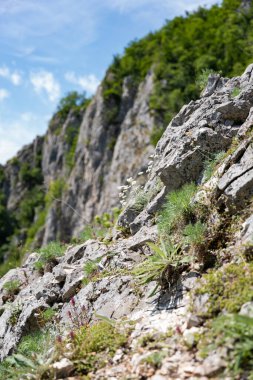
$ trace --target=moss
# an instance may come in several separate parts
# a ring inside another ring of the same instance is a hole
[[[209,317],[217,314],[224,310],[231,313],[238,312],[243,304],[253,300],[253,263],[243,263],[239,264],[229,264],[218,270],[213,270],[203,276],[200,282],[200,286],[196,289],[195,294],[198,295],[209,294],[208,307],[208,311],[203,313],[203,316]]]

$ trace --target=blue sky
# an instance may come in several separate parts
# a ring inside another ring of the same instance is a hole
[[[43,134],[46,130],[48,121],[57,107],[59,99],[69,91],[76,90],[81,92],[85,90],[89,96],[94,93],[114,55],[123,52],[124,47],[133,39],[142,37],[149,32],[157,29],[164,25],[165,19],[171,19],[176,15],[184,14],[184,10],[195,10],[199,5],[208,6],[218,2],[216,0],[83,0],[0,0],[0,49],[1,53],[0,64],[0,164],[11,158],[25,144],[31,142],[36,135]]]

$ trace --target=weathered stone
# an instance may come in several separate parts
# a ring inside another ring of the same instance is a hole
[[[232,211],[239,209],[246,205],[253,193],[253,149],[252,144],[248,144],[248,145],[245,151],[242,155],[238,157],[238,161],[232,164],[219,180],[218,185],[218,194],[220,198],[218,201],[219,204],[224,204]]]
[[[62,358],[60,361],[53,364],[52,367],[54,371],[55,378],[57,379],[61,378],[65,378],[69,376],[73,370],[74,368],[74,364],[70,360],[66,358]]]
[[[37,300],[43,299],[46,302],[51,303],[55,302],[60,299],[60,288],[59,283],[55,278],[52,273],[46,273],[45,275],[30,285],[33,293]]]
[[[253,302],[248,302],[243,305],[242,306],[240,310],[239,314],[242,315],[252,318],[253,318]]]

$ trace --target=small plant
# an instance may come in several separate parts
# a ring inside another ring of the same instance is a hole
[[[209,159],[205,161],[204,168],[203,178],[203,182],[205,182],[209,180],[213,174],[215,169],[220,162],[226,157],[226,153],[222,151],[214,155]]]
[[[214,70],[210,69],[203,69],[201,73],[197,76],[196,84],[197,86],[201,91],[204,90],[207,85],[209,76],[213,74],[221,74],[221,72],[215,72]]]
[[[226,347],[228,355],[226,359],[228,363],[228,372],[233,375],[233,378],[250,378],[249,375],[253,373],[253,318],[236,314],[221,316],[213,320],[211,324],[211,328],[207,333],[200,341],[198,347],[202,356],[204,356],[214,349],[220,347]]]
[[[48,308],[44,310],[39,311],[37,319],[40,327],[43,327],[49,323],[53,321],[56,315],[56,311],[52,308],[48,307],[50,308]]]
[[[21,284],[19,280],[10,280],[3,285],[3,289],[5,289],[7,291],[8,295],[15,295],[19,292]]]
[[[76,330],[70,335],[70,343],[72,344],[73,348],[72,360],[76,363],[77,371],[87,375],[89,372],[94,371],[104,366],[115,353],[118,348],[124,346],[127,341],[127,334],[120,332],[118,327],[106,321],[101,321],[92,325],[86,326]]]
[[[94,277],[98,272],[98,265],[101,260],[101,258],[97,258],[99,259],[91,260],[87,261],[84,266],[85,279],[84,277],[83,282],[86,286],[89,283],[93,276]]]
[[[234,87],[231,93],[231,97],[233,98],[237,97],[240,93],[240,88],[239,87],[235,87],[235,89]]]
[[[152,256],[148,257],[145,261],[140,264],[133,270],[133,274],[138,278],[141,284],[146,284],[155,280],[158,284],[154,290],[151,294],[152,295],[155,293],[159,286],[163,288],[174,285],[176,283],[181,272],[186,268],[190,261],[190,258],[187,256],[183,256],[181,252],[181,248],[178,244],[176,246],[171,243],[166,245],[162,242],[160,247],[152,243],[148,243],[148,245],[154,253]]]
[[[15,326],[17,323],[22,312],[22,305],[19,303],[15,304],[11,304],[11,315],[9,321],[12,326]]]
[[[70,309],[68,310],[67,315],[71,324],[72,329],[80,329],[81,327],[88,326],[89,320],[88,314],[86,309],[83,305],[82,308],[78,303],[74,297],[72,297],[69,304],[70,305]]]
[[[154,351],[148,356],[143,359],[142,362],[146,363],[157,369],[161,367],[163,360],[166,356],[166,354],[167,353],[163,352]]]
[[[253,300],[253,263],[242,263],[240,264],[229,264],[218,270],[213,270],[203,276],[200,282],[200,286],[195,290],[195,294],[198,295],[208,294],[209,298],[207,302],[208,310],[202,313],[204,317],[208,317],[216,315],[222,311],[233,313],[238,312],[243,304]]]
[[[160,235],[163,240],[168,240],[171,232],[176,226],[180,226],[191,219],[194,207],[191,203],[191,200],[194,195],[196,191],[196,185],[193,183],[184,185],[181,189],[171,192],[167,197],[167,199],[162,211],[158,218],[158,227]]]
[[[56,258],[62,256],[64,253],[64,247],[58,242],[52,242],[47,245],[39,250],[39,258],[34,264],[35,269],[39,270],[39,271],[43,269],[46,263],[47,264],[51,264],[53,265],[57,263]]]
[[[104,213],[100,216],[96,216],[91,224],[87,224],[84,229],[79,235],[78,238],[76,238],[72,239],[72,242],[77,243],[84,242],[90,239],[96,239],[103,240],[103,238],[106,243],[105,239],[106,235],[109,235],[110,231],[110,230],[115,224],[117,220],[121,210],[120,209],[116,207],[112,209],[111,213]]]
[[[203,223],[199,221],[194,224],[191,224],[191,223],[186,226],[183,231],[183,235],[185,236],[185,241],[189,244],[193,245],[194,246],[198,246],[203,244],[205,240],[206,225]]]
[[[49,330],[36,330],[27,335],[22,338],[15,353],[5,359],[0,365],[0,379],[16,380],[25,379],[41,379],[52,378],[49,367],[51,361],[50,356],[50,350],[53,346],[54,338],[54,334]]]

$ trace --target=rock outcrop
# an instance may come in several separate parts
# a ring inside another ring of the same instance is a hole
[[[204,247],[215,257],[224,273],[230,262],[236,265],[245,265],[245,271],[249,270],[246,263],[252,261],[252,250],[253,210],[252,206],[253,182],[252,151],[253,79],[253,65],[250,65],[241,77],[226,79],[212,76],[206,90],[200,99],[185,106],[171,122],[158,144],[150,173],[143,190],[149,199],[142,209],[136,208],[134,199],[130,199],[119,217],[118,226],[107,240],[90,240],[78,246],[69,246],[63,256],[58,258],[53,268],[45,269],[43,275],[33,268],[39,253],[31,254],[21,268],[10,271],[0,281],[0,358],[4,358],[14,350],[19,340],[36,323],[36,314],[51,306],[57,311],[60,325],[68,326],[72,322],[69,318],[73,306],[71,300],[74,296],[80,315],[84,309],[87,320],[91,324],[99,315],[119,321],[125,318],[135,322],[130,336],[128,349],[117,352],[112,361],[91,375],[93,379],[149,378],[154,380],[171,379],[216,378],[228,368],[229,356],[227,350],[212,351],[204,360],[196,349],[198,338],[208,330],[204,322],[210,312],[208,308],[210,297],[207,291],[195,297],[193,292],[200,286],[198,278],[202,276],[205,266],[195,260],[193,264],[184,265],[175,280],[167,277],[167,287],[163,284],[160,294],[149,297],[155,283],[139,284],[132,271],[153,253],[146,242],[157,242],[159,238],[155,215],[162,208],[166,195],[190,182],[201,185],[193,201],[201,207],[205,205],[208,236]],[[124,100],[117,140],[110,157],[105,158],[106,145],[110,138],[110,129],[105,131],[101,123],[103,103],[99,92],[89,107],[82,122],[76,152],[76,163],[68,181],[69,187],[64,196],[64,202],[69,203],[85,218],[90,219],[94,210],[99,211],[114,205],[118,187],[128,175],[133,176],[145,162],[150,153],[147,132],[153,123],[147,111],[143,88],[147,94],[152,87],[152,76],[148,76],[131,103],[126,83]],[[224,157],[208,181],[204,177],[205,162],[221,151],[225,152]],[[78,231],[81,221],[65,208],[64,221],[73,224],[73,230]],[[18,294],[7,295],[4,284],[14,280],[19,282]],[[149,367],[146,358],[158,348],[163,353],[158,362]],[[88,263],[94,264],[94,276],[83,286],[83,280],[88,277],[83,268]],[[157,345],[140,348],[140,338],[147,337],[148,333],[152,334],[152,342],[157,341]],[[138,127],[144,132],[136,136],[131,128],[138,116]],[[60,362],[51,366],[62,375],[63,357]],[[247,304],[241,305],[243,315],[251,308]],[[67,360],[66,376],[71,373],[71,363]],[[198,259],[197,248],[193,244],[192,256]],[[241,89],[239,95],[232,97],[234,87]],[[100,127],[101,139],[95,141],[94,128],[97,136]],[[97,186],[101,174],[105,180],[101,186]],[[141,145],[146,147],[142,154],[138,153]],[[184,248],[183,254],[188,255],[189,245]],[[52,174],[47,174],[49,179],[57,169],[52,167]],[[55,222],[52,216],[47,226]],[[84,148],[87,138],[91,143]],[[192,295],[191,310],[189,293]],[[170,335],[161,336],[169,331]],[[74,195],[83,193],[83,197]],[[49,137],[46,144],[51,144]],[[164,345],[158,342],[163,339]],[[118,162],[121,169],[116,168]]]

